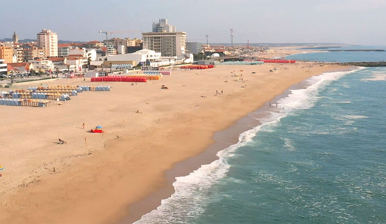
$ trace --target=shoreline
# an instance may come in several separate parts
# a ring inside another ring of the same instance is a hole
[[[39,114],[45,114],[43,119],[34,121],[29,127],[40,126],[40,122],[47,123],[41,135],[35,135],[25,144],[38,144],[39,149],[33,149],[36,157],[49,158],[58,154],[75,160],[64,160],[65,169],[59,169],[56,163],[48,164],[47,168],[57,167],[56,173],[41,173],[25,186],[17,189],[16,194],[12,195],[0,205],[3,212],[0,219],[8,223],[41,223],[42,221],[54,223],[70,223],[75,221],[83,223],[114,223],[134,214],[138,218],[161,202],[155,197],[150,197],[149,201],[144,200],[162,187],[169,186],[169,192],[160,193],[159,197],[164,198],[171,194],[173,190],[174,177],[182,174],[170,172],[165,179],[165,173],[181,162],[205,152],[213,144],[213,137],[218,130],[226,130],[241,118],[287,91],[289,87],[311,77],[328,71],[351,68],[346,66],[328,65],[317,63],[300,63],[295,65],[227,66],[221,66],[211,71],[181,71],[172,78],[168,77],[160,82],[152,82],[146,85],[136,85],[129,87],[124,84],[114,84],[113,91],[102,95],[91,93],[81,96],[62,106],[51,106],[39,112],[33,109],[17,110],[8,107],[1,115],[15,114],[9,122],[15,123],[15,119],[28,119]],[[95,108],[95,112],[87,114],[86,124],[103,119],[103,126],[111,131],[100,138],[96,136],[87,137],[89,145],[84,149],[83,136],[89,136],[77,127],[85,119],[75,114],[62,120],[55,119],[59,116],[77,111],[86,112],[90,108]],[[59,126],[63,129],[59,131],[71,144],[60,146],[43,143],[52,137],[52,129]],[[193,159],[192,167],[185,169],[186,174],[202,165]],[[213,96],[214,90],[224,88],[225,92],[224,96]],[[148,92],[147,96],[129,96],[140,91]],[[14,153],[18,152],[17,144],[9,138]],[[216,148],[211,157],[203,156],[210,162],[216,159]],[[171,88],[166,92],[159,89],[160,84],[165,84]],[[242,72],[247,80],[239,80],[240,76],[235,74]],[[101,108],[98,102],[106,100],[108,104]],[[233,141],[237,141],[239,133],[233,133]],[[142,114],[135,114],[136,109],[141,109]],[[136,212],[133,208],[141,203],[145,206],[138,206]],[[122,98],[111,98],[120,95],[127,96]],[[83,97],[87,97],[87,102],[80,101]],[[7,170],[13,171],[10,163]],[[0,150],[0,156],[6,152]],[[204,87],[201,80],[206,80]],[[9,171],[5,177],[11,176]],[[8,126],[17,131],[16,127]],[[30,155],[23,153],[23,157]],[[219,151],[225,146],[221,145]]]
[[[168,183],[148,195],[144,198],[130,205],[129,206],[130,213],[134,213],[134,215],[130,215],[119,221],[115,224],[122,224],[133,223],[140,220],[145,215],[156,209],[161,205],[162,201],[171,197],[176,192],[173,184],[177,181],[176,178],[189,175],[204,165],[207,165],[219,159],[218,153],[238,143],[240,137],[243,133],[258,127],[264,124],[260,119],[266,118],[271,112],[275,112],[275,108],[271,107],[271,105],[275,105],[279,100],[289,96],[292,90],[306,89],[313,84],[307,83],[310,78],[333,72],[346,72],[354,71],[355,67],[353,68],[341,69],[323,72],[323,73],[311,76],[306,79],[294,84],[283,92],[246,115],[237,120],[225,129],[214,132],[212,139],[213,139],[213,143],[197,155],[176,163],[172,168],[164,173],[164,177]]]

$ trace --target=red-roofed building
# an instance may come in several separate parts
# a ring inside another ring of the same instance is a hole
[[[53,70],[54,71],[59,71],[57,72],[61,71],[66,70],[68,69],[67,62],[67,58],[65,57],[49,57],[46,59],[52,62],[54,67]]]
[[[76,47],[81,47],[85,44],[83,43],[71,43],[71,46]]]
[[[26,63],[8,63],[8,73],[12,74],[25,73],[29,73],[29,72],[31,68],[32,67],[30,63],[24,62]]]
[[[85,59],[84,55],[78,54],[74,54],[76,55],[70,55],[67,57],[69,60],[84,59]]]
[[[73,45],[70,43],[60,43],[62,44],[58,44],[59,49],[61,47],[70,47]]]
[[[63,57],[68,56],[71,48],[71,45],[69,44],[59,44],[58,49],[58,55],[59,57]]]
[[[63,62],[67,59],[64,57],[48,57],[47,59],[53,62]]]

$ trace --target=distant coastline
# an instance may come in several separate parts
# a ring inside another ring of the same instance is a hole
[[[386,67],[386,61],[381,61],[379,62],[355,62],[339,63],[342,65],[350,65],[354,66],[369,67]]]
[[[334,52],[383,52],[386,50],[382,49],[332,49],[334,50],[329,50],[327,51]]]

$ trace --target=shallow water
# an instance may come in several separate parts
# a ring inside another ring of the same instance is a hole
[[[334,52],[324,51],[322,52],[311,53],[303,54],[298,54],[287,56],[287,59],[295,60],[308,61],[331,62],[375,62],[386,61],[386,51],[374,51],[352,52],[345,51],[339,52]],[[378,46],[380,47],[372,46],[348,46],[340,48],[332,48],[332,50],[356,50],[373,49],[386,50],[386,46]]]
[[[372,68],[348,72],[327,73],[307,80],[307,88],[303,89],[291,90],[289,95],[279,100],[277,110],[262,120],[263,124],[240,135],[240,142],[218,153],[219,159],[193,172],[187,176],[178,178],[174,184],[175,192],[170,198],[163,200],[161,206],[144,216],[136,223],[195,223],[199,224],[216,223],[362,223],[386,223],[386,81],[371,78],[381,74],[386,74],[386,68]]]

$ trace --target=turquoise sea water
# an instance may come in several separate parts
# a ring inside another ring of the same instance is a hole
[[[367,61],[365,62],[372,61],[386,61],[386,51],[379,51],[347,52],[349,51],[333,52],[324,51],[322,52],[311,53],[305,54],[299,54],[288,56],[287,59],[295,60],[308,61],[332,62],[360,62]],[[362,50],[367,49],[365,50],[373,49],[386,50],[385,46],[347,46],[343,47],[337,48],[332,48],[328,50]]]
[[[333,72],[314,77],[306,81],[307,87],[303,89],[292,89],[289,95],[279,100],[277,108],[273,108],[270,116],[262,119],[263,124],[240,135],[240,142],[218,153],[219,159],[193,172],[187,176],[178,178],[174,185],[176,192],[169,198],[162,201],[162,205],[155,210],[145,215],[136,223],[185,223],[200,224],[219,223],[226,224],[243,223],[248,224],[265,223],[386,223],[386,80],[386,68],[367,68],[348,72]]]

